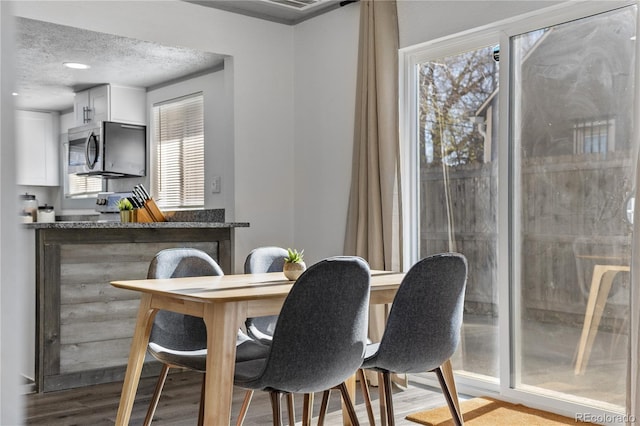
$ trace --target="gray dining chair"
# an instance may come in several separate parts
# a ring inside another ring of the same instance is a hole
[[[280,401],[282,394],[297,393],[309,394],[337,387],[341,393],[352,423],[359,425],[354,408],[344,381],[355,373],[362,364],[367,342],[368,310],[370,287],[370,271],[366,262],[359,257],[340,257],[325,259],[309,267],[293,285],[280,311],[267,357],[236,363],[234,384],[242,388],[269,391],[273,414],[273,425],[281,426],[281,410]],[[305,412],[310,412],[310,407],[305,406]],[[305,405],[310,401],[305,397]]]
[[[147,351],[156,359],[163,364],[143,425],[149,425],[152,420],[170,368],[174,367],[183,368],[205,373],[206,369],[207,339],[207,330],[202,318],[161,310],[155,315]],[[192,248],[172,248],[159,251],[152,260],[149,267],[147,277],[151,279],[160,279],[199,276],[219,276],[224,274],[218,264],[205,252]],[[267,347],[239,331],[236,346],[236,362],[268,356]],[[200,408],[198,424],[203,424],[204,378],[201,391]]]
[[[244,274],[250,274],[276,272],[283,272],[285,259],[288,255],[288,251],[283,248],[275,246],[257,247],[250,252],[245,260],[244,267]],[[270,345],[278,316],[276,315],[267,315],[269,316],[253,317],[247,318],[245,322],[247,333],[250,337],[266,345]],[[253,390],[248,390],[245,395],[245,398],[239,414],[239,424],[242,424],[246,415],[247,409],[253,395]],[[293,394],[287,394],[287,405],[290,422],[295,422],[295,408]]]
[[[459,343],[463,314],[464,298],[468,272],[467,261],[463,255],[456,253],[442,253],[424,258],[411,267],[405,276],[395,296],[381,341],[368,346],[362,368],[377,371],[379,376],[380,407],[383,426],[385,418],[390,426],[394,425],[391,381],[390,377],[392,373],[416,373],[428,371],[435,372],[455,423],[459,425],[463,425],[463,419],[454,401],[454,395],[445,381],[441,365],[453,355]]]
[[[283,270],[285,259],[288,255],[287,250],[283,248],[274,246],[266,246],[253,249],[248,255],[244,264],[244,273],[248,274],[278,272],[282,272]],[[277,315],[247,318],[245,322],[246,329],[249,336],[264,343],[270,344],[277,319]]]

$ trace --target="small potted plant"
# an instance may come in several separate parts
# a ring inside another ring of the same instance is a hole
[[[128,198],[123,198],[117,201],[117,206],[120,212],[120,216],[121,222],[134,222],[134,209],[132,204]]]
[[[303,254],[304,250],[299,252],[295,249],[287,248],[288,255],[285,259],[283,270],[285,276],[288,280],[295,281],[306,269],[306,265],[303,259]]]

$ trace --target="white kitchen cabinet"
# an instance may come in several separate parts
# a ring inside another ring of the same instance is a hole
[[[58,134],[58,113],[16,110],[15,114],[16,148],[16,180],[18,185],[49,186],[59,186],[59,161]]]
[[[82,91],[75,94],[74,105],[74,114],[76,126],[80,126],[101,121],[111,121],[135,124],[146,124],[146,90],[143,88],[138,88],[106,84]]]
[[[103,85],[76,93],[74,100],[74,112],[76,125],[79,126],[95,122],[108,120],[109,92],[109,85]]]

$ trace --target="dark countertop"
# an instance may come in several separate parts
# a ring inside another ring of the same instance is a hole
[[[249,227],[249,223],[245,222],[174,222],[176,221],[166,222],[136,223],[122,223],[118,221],[99,222],[97,221],[59,221],[50,223],[28,223],[23,225],[29,229],[128,229],[143,229],[147,228],[152,229],[189,228],[224,228]]]
[[[77,216],[58,216],[56,222],[46,223],[37,222],[23,224],[28,229],[150,229],[193,228],[226,228],[247,227],[251,226],[246,222],[225,222],[225,209],[199,209],[195,210],[169,211],[164,212],[167,220],[166,222],[152,222],[148,223],[130,222],[123,223],[118,220],[100,221],[97,215]]]

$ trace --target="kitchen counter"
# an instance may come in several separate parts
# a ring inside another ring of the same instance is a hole
[[[196,210],[163,211],[167,222],[152,222],[148,223],[136,222],[120,222],[118,213],[114,214],[115,220],[99,220],[99,215],[75,216],[56,216],[56,222],[46,223],[37,222],[24,224],[27,229],[134,229],[157,228],[161,229],[182,228],[226,228],[249,227],[249,223],[243,222],[225,222],[225,209],[201,209]]]
[[[153,256],[160,250],[177,247],[190,247],[202,250],[215,259],[226,274],[232,273],[235,229],[249,227],[247,222],[225,222],[224,216],[211,211],[166,213],[168,222],[144,223],[128,223],[86,220],[23,224],[35,236],[36,295],[35,382],[36,391],[45,392],[123,380],[136,319],[139,295],[111,286],[109,282],[119,280],[144,279]],[[156,375],[159,371],[159,364],[150,360],[143,369],[143,375]]]
[[[28,223],[23,225],[27,228],[34,229],[167,229],[178,228],[182,229],[187,228],[226,228],[249,227],[249,223],[243,222],[177,222],[173,221],[163,222],[139,223],[125,223],[114,221],[58,221],[50,223]]]

